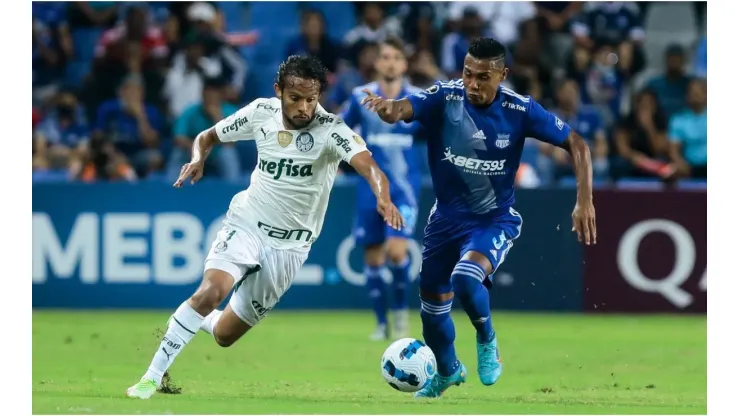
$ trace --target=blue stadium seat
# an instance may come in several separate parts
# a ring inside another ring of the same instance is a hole
[[[34,171],[32,174],[32,182],[36,183],[47,182],[67,182],[69,173],[64,170],[49,170],[47,171]]]
[[[677,188],[683,190],[707,190],[707,181],[702,179],[685,179],[687,180],[682,180],[677,183]]]
[[[294,32],[299,25],[298,7],[296,2],[290,1],[280,2],[257,2],[251,3],[250,12],[249,25],[250,29],[257,29],[264,35],[271,35],[289,29]]]
[[[649,178],[648,179],[638,178],[624,178],[626,179],[621,179],[616,182],[617,188],[621,189],[644,190],[660,190],[664,188],[663,182],[657,179],[653,179]]]

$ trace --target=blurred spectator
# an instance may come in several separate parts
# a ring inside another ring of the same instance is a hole
[[[460,22],[465,19],[465,14],[471,10],[475,10],[482,20],[487,23],[484,30],[491,33],[495,39],[507,46],[516,41],[518,38],[520,24],[536,17],[537,11],[533,2],[529,1],[483,1],[479,2],[461,1],[451,2],[449,9],[449,19],[453,22]]]
[[[541,1],[534,2],[536,7],[540,30],[542,31],[543,50],[543,54],[550,63],[556,67],[560,67],[564,66],[569,52],[573,47],[573,38],[570,32],[570,28],[575,18],[580,15],[583,8],[584,3],[576,1],[571,2],[553,1]],[[559,68],[552,68],[556,70]]]
[[[707,78],[707,37],[705,34],[700,40],[698,44],[695,52],[693,64],[693,68],[692,72],[694,76],[703,78]]]
[[[448,34],[442,39],[441,60],[441,66],[443,70],[449,78],[459,78],[462,72],[464,59],[470,42],[477,38],[490,35],[485,29],[485,25],[482,17],[477,7],[469,7],[463,11],[458,24],[459,30]],[[453,3],[454,6],[459,3]]]
[[[301,24],[301,33],[289,41],[286,51],[286,56],[297,55],[313,56],[319,59],[331,73],[336,73],[338,69],[341,53],[340,46],[330,38],[326,31],[326,22],[322,13],[317,10],[305,10],[302,15]]]
[[[677,111],[681,110],[685,105],[690,77],[686,74],[685,69],[686,62],[684,49],[681,45],[673,44],[666,49],[665,58],[665,73],[655,78],[648,82],[647,87],[651,89],[656,93],[661,109],[668,119]]]
[[[66,3],[34,2],[32,8],[33,23],[32,40],[32,95],[34,103],[38,105],[53,97],[64,74],[67,61],[72,58],[74,51],[73,44],[66,18]]]
[[[435,11],[432,2],[411,2],[400,5],[398,13],[402,16],[403,39],[409,46],[409,51],[412,55],[418,51],[427,51],[431,52],[433,56],[437,54],[441,46],[441,36],[434,27],[435,17]]]
[[[669,164],[669,143],[666,136],[667,121],[659,108],[655,93],[646,88],[636,95],[634,107],[629,116],[623,118],[615,128],[614,139],[616,150],[619,157],[612,160],[612,176],[616,178],[627,177],[659,177],[667,179],[673,176],[676,172],[675,166]]]
[[[392,21],[385,21],[385,13],[381,5],[375,2],[362,2],[357,4],[361,11],[361,23],[346,34],[344,40],[344,45],[348,56],[356,56],[363,47],[365,43],[379,43],[389,36],[400,37],[401,33],[401,29]]]
[[[445,81],[448,79],[436,64],[433,56],[431,52],[427,50],[420,50],[409,58],[409,69],[408,74],[411,84],[424,89],[430,87],[436,80]]]
[[[534,1],[538,17],[544,21],[544,26],[548,32],[557,33],[568,30],[573,19],[579,15],[583,9],[583,2],[574,1],[570,2],[562,1]]]
[[[225,99],[235,103],[239,101],[247,74],[247,65],[243,56],[229,43],[227,38],[221,31],[217,9],[212,4],[202,2],[193,4],[188,10],[188,19],[192,27],[191,33],[196,33],[204,39],[204,56],[220,69],[219,76],[228,82],[228,86],[225,90]]]
[[[544,105],[551,100],[552,94],[550,90],[552,75],[550,68],[543,60],[543,47],[537,21],[531,20],[522,24],[519,29],[521,33],[519,42],[512,46],[513,63],[511,65],[511,74],[509,79],[514,89],[524,94],[530,95],[536,100]]]
[[[74,156],[76,152],[82,151],[87,144],[89,136],[89,132],[83,109],[79,104],[74,94],[70,91],[63,91],[57,95],[54,108],[48,112],[36,128],[36,144],[48,155],[54,158],[56,162],[51,164],[51,169],[66,169],[70,157]]]
[[[143,81],[140,76],[132,75],[125,79],[119,88],[119,98],[104,102],[99,108],[93,136],[96,140],[102,138],[113,143],[116,149],[132,161],[138,176],[145,177],[148,173],[162,168],[162,157],[158,148],[162,133],[164,120],[157,108],[153,105],[145,102]]]
[[[645,37],[645,33],[639,9],[634,2],[610,2],[588,2],[584,7],[583,12],[572,25],[572,29],[578,48],[584,48],[590,51],[595,51],[601,44],[615,45],[615,52],[630,75],[641,71],[645,66],[645,58],[641,43]]]
[[[109,63],[127,64],[130,57],[127,51],[134,45],[139,46],[143,65],[149,65],[162,64],[168,53],[167,44],[161,30],[150,22],[147,6],[137,4],[128,8],[122,23],[104,33],[96,46],[95,55],[97,59]]]
[[[219,121],[233,114],[239,109],[235,105],[223,102],[223,82],[217,80],[207,80],[203,89],[202,103],[192,105],[181,114],[175,122],[173,134],[174,138],[174,146],[167,165],[168,178],[172,183],[178,178],[182,165],[190,161],[193,141],[198,134],[214,125]],[[238,153],[232,143],[214,147],[206,161],[206,175],[211,175],[212,171],[217,173],[217,176],[229,181],[238,181],[240,177],[240,166]]]
[[[590,64],[580,80],[582,96],[584,103],[593,105],[599,110],[606,125],[611,127],[619,116],[622,99],[626,85],[625,67],[620,65],[617,61],[616,49],[611,44],[601,44],[596,51]]]
[[[118,18],[119,6],[119,2],[100,1],[90,2],[79,1],[81,2],[73,2],[65,3],[68,7],[69,24],[73,28],[89,28],[93,27],[108,28],[112,27],[116,22]]]
[[[178,118],[185,109],[201,102],[203,94],[204,79],[218,77],[221,72],[218,63],[205,57],[205,39],[194,33],[188,36],[184,43],[184,50],[176,54],[165,80],[164,96],[168,101],[168,110],[172,118]]]
[[[168,53],[166,42],[161,31],[150,23],[148,9],[143,5],[136,4],[126,9],[123,22],[117,26],[103,33],[95,49],[96,59],[91,81],[85,86],[83,99],[88,109],[88,114],[91,119],[95,118],[95,110],[103,102],[116,97],[118,87],[129,75],[136,75],[142,78],[145,86],[146,100],[159,107],[163,106],[161,91],[164,85],[164,70]]]
[[[88,182],[93,182],[98,180],[113,181],[125,180],[126,181],[135,181],[137,177],[135,172],[121,152],[117,151],[113,143],[109,142],[98,136],[91,139],[89,150],[80,164],[73,167],[72,172],[73,177],[81,181]]]
[[[326,96],[325,107],[332,112],[338,112],[340,108],[349,98],[353,89],[358,86],[366,84],[372,81],[375,76],[375,69],[374,65],[379,51],[377,43],[364,43],[359,53],[355,66],[349,68],[341,73]]]
[[[560,86],[557,96],[557,106],[552,112],[565,122],[587,141],[590,147],[593,166],[593,177],[599,179],[606,179],[609,173],[608,152],[608,145],[606,131],[599,112],[588,106],[583,106],[580,101],[578,84],[573,80],[565,80]],[[565,176],[572,176],[573,172],[568,153],[563,149],[541,142],[538,163],[541,179],[546,183],[551,183]]]
[[[689,85],[686,100],[689,108],[673,116],[670,120],[668,133],[671,144],[671,161],[678,166],[679,173],[683,176],[689,176],[695,178],[707,178],[707,100],[706,81],[702,79],[693,79]]]

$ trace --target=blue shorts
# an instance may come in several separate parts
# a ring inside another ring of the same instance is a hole
[[[410,204],[402,198],[392,198],[393,202],[398,208],[405,222],[405,227],[400,230],[396,230],[386,224],[382,216],[378,212],[374,201],[372,206],[361,206],[356,215],[354,225],[353,234],[355,238],[356,245],[361,246],[366,246],[382,244],[390,237],[407,239],[412,238],[416,228],[418,209],[415,204]]]
[[[519,213],[512,208],[502,214],[483,220],[462,220],[450,218],[433,208],[425,229],[422,256],[422,267],[420,273],[420,289],[426,293],[439,294],[451,292],[452,288],[450,280],[453,269],[462,256],[469,251],[475,251],[485,255],[493,265],[493,272],[483,281],[486,286],[491,287],[491,277],[505,259],[515,240],[521,234],[522,218]]]

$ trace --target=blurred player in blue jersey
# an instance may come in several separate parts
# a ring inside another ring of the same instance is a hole
[[[368,147],[391,183],[392,200],[404,217],[406,226],[400,231],[387,226],[375,210],[375,197],[368,184],[359,183],[357,190],[357,210],[354,229],[355,244],[364,248],[366,284],[377,321],[377,329],[370,335],[372,340],[390,339],[390,328],[386,315],[387,305],[385,284],[381,277],[387,261],[393,279],[390,305],[393,315],[393,333],[396,338],[405,337],[408,332],[407,290],[409,281],[409,258],[407,252],[407,239],[413,236],[418,211],[417,204],[420,182],[418,163],[412,147],[415,134],[420,126],[417,122],[407,123],[402,121],[392,124],[385,123],[373,112],[360,104],[365,96],[364,90],[369,90],[379,96],[399,99],[422,91],[410,85],[404,79],[407,68],[407,62],[402,41],[390,37],[380,44],[378,58],[375,65],[379,80],[357,88],[353,92],[341,116],[350,128],[359,127]]]
[[[362,104],[374,110],[386,122],[395,123],[401,120],[415,120],[423,125],[427,138],[430,169],[437,201],[429,217],[425,230],[422,269],[420,279],[421,316],[424,339],[436,356],[439,371],[429,384],[416,393],[415,397],[439,397],[448,387],[466,382],[466,368],[457,358],[454,347],[455,331],[450,315],[453,296],[457,296],[477,332],[478,376],[484,385],[493,385],[502,373],[496,334],[491,324],[489,292],[492,275],[504,260],[521,232],[522,218],[514,208],[514,180],[520,161],[525,138],[532,137],[565,149],[570,154],[577,180],[577,201],[572,214],[573,228],[579,239],[588,245],[596,243],[595,211],[592,201],[592,170],[588,144],[563,121],[545,110],[530,97],[520,95],[500,85],[507,75],[504,46],[489,37],[472,41],[464,61],[463,78],[447,82],[438,82],[423,92],[398,100],[381,98],[369,90]]]

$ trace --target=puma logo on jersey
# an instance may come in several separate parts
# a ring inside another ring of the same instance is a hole
[[[243,117],[239,118],[236,118],[233,123],[230,124],[223,128],[222,131],[223,134],[227,134],[229,132],[237,132],[240,128],[248,123],[248,121],[247,117]]]
[[[277,180],[283,176],[294,177],[308,177],[313,176],[312,165],[305,165],[293,164],[293,159],[280,159],[277,163],[273,161],[269,161],[260,158],[259,163],[259,169],[264,172],[273,175],[273,179]]]

